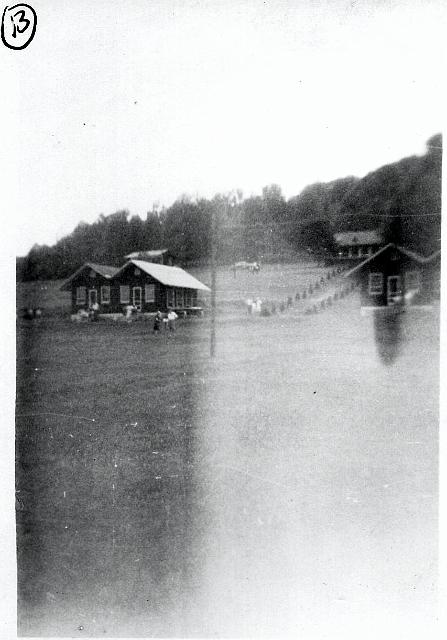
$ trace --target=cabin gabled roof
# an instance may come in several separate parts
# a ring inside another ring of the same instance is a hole
[[[106,279],[111,279],[118,270],[119,268],[107,265],[103,265],[95,263],[88,262],[85,263],[70,276],[63,284],[60,288],[60,290],[67,290],[72,280],[78,275],[85,269],[88,268],[94,271]]]
[[[423,264],[427,262],[433,258],[426,258],[412,251],[400,246],[393,243],[389,243],[381,248],[376,252],[348,271],[344,275],[344,277],[348,277],[357,272],[363,269],[363,267],[373,260],[378,256],[389,249],[394,248],[400,252],[418,263]]]
[[[211,291],[208,287],[179,267],[170,266],[149,262],[143,260],[131,259],[116,272],[112,278],[117,279],[121,273],[131,265],[133,265],[149,275],[166,286],[195,289],[205,291]]]
[[[334,236],[335,242],[340,246],[350,246],[371,245],[383,243],[383,238],[381,234],[378,230],[367,230],[365,231],[352,231],[335,233]]]

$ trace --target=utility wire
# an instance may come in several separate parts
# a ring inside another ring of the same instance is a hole
[[[315,220],[301,221],[296,220],[277,222],[246,224],[241,223],[233,224],[219,224],[219,230],[242,229],[270,229],[272,231],[278,227],[295,226],[301,226],[322,220],[322,217]],[[349,216],[366,216],[383,218],[388,219],[396,219],[417,218],[434,217],[438,216],[441,217],[441,213],[409,214],[396,215],[390,214],[362,213],[353,212],[351,213],[344,213],[339,216],[341,218]]]

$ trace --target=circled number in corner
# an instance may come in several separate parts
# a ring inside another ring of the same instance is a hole
[[[1,27],[1,38],[4,45],[10,49],[19,50],[26,48],[30,43],[34,37],[37,25],[37,16],[35,10],[29,5],[21,3],[11,7],[6,6],[3,12]]]

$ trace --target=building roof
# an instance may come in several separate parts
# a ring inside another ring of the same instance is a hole
[[[113,266],[96,264],[94,263],[85,263],[87,264],[83,266],[89,266],[90,268],[106,278],[111,278],[118,270],[118,268]]]
[[[432,260],[435,256],[435,254],[427,258],[424,257],[412,251],[400,246],[396,245],[393,243],[389,243],[381,248],[376,252],[360,263],[345,273],[343,277],[348,277],[356,272],[361,270],[364,266],[381,254],[386,251],[390,248],[395,248],[401,253],[405,255],[415,261],[421,264],[427,263]]]
[[[354,231],[342,232],[334,234],[334,238],[336,243],[341,246],[352,246],[367,245],[380,244],[383,240],[381,233],[377,230],[368,230],[366,231]]]
[[[86,268],[88,268],[94,271],[103,277],[107,279],[111,279],[119,269],[116,267],[88,262],[85,263],[70,276],[63,284],[60,288],[60,290],[65,290],[69,288],[68,286],[74,278]]]
[[[209,288],[184,270],[178,267],[169,266],[156,263],[149,262],[142,260],[131,259],[115,273],[114,278],[118,277],[123,271],[131,265],[135,266],[166,286],[186,288],[201,290],[210,292]]]
[[[124,257],[129,260],[132,259],[139,259],[159,257],[166,253],[170,253],[168,249],[159,249],[155,250],[150,250],[136,251],[129,254]]]

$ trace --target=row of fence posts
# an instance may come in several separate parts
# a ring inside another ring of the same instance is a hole
[[[325,276],[321,276],[314,284],[311,284],[300,292],[295,293],[295,302],[300,302],[306,300],[315,293],[322,291],[331,280],[339,275],[345,270],[340,266],[327,272]],[[289,295],[286,301],[279,303],[278,308],[274,302],[269,309],[263,306],[261,314],[263,316],[275,315],[277,311],[284,312],[293,305],[293,297]],[[353,289],[355,285],[349,285],[342,289],[339,293],[335,292],[332,296],[328,296],[327,300],[322,300],[320,304],[321,309],[332,306],[333,302],[343,298]],[[313,305],[313,307],[309,307],[303,312],[306,314],[313,313],[314,307],[318,313],[318,305]]]
[[[343,299],[353,292],[356,287],[358,286],[356,282],[352,282],[345,287],[324,299],[319,302],[319,304],[315,304],[306,308],[304,312],[307,315],[320,312],[330,308],[337,302]]]

